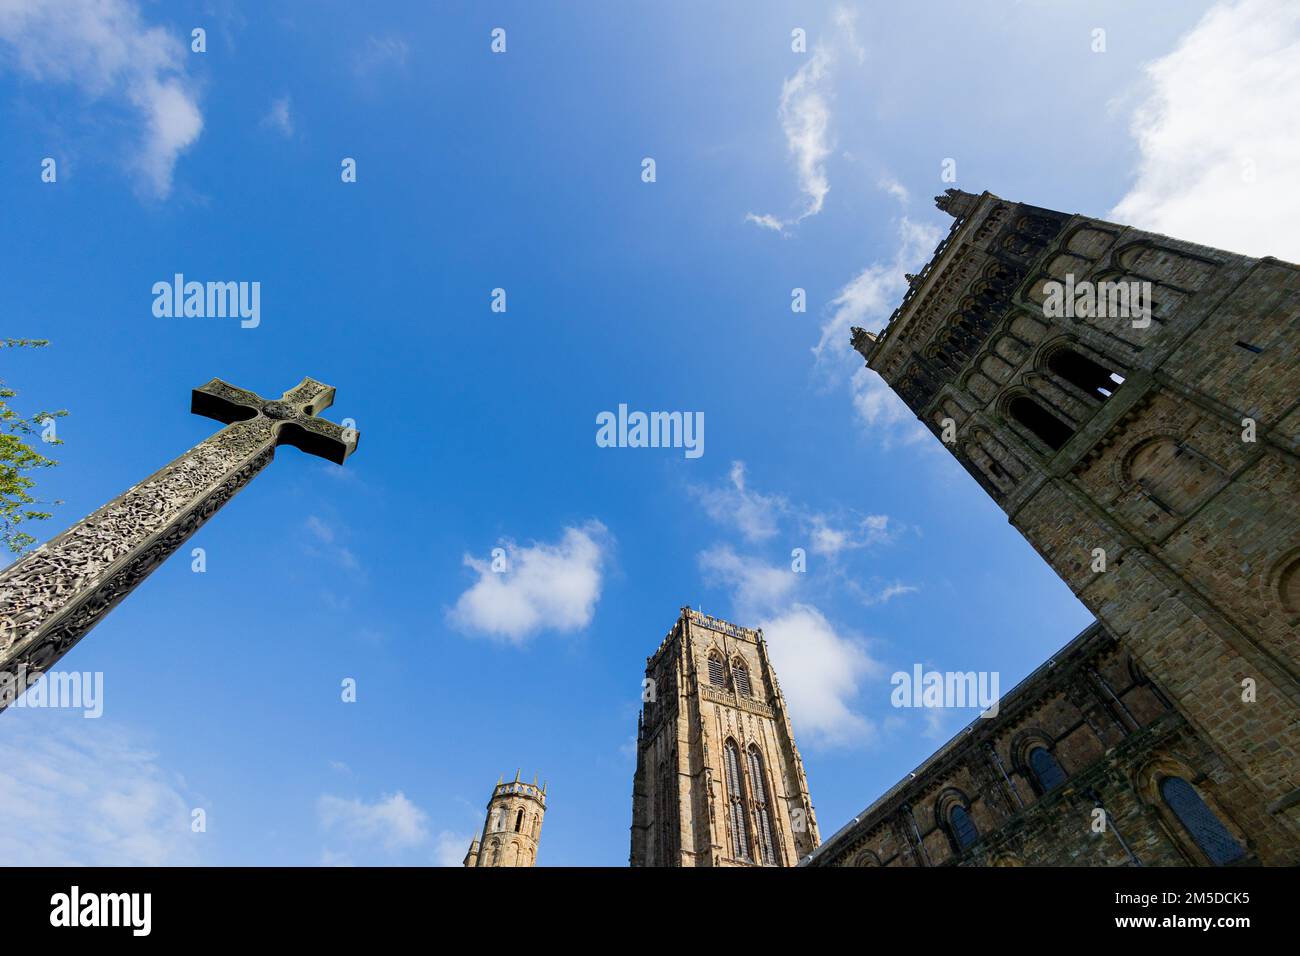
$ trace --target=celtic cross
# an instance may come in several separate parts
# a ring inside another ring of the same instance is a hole
[[[0,711],[17,696],[3,690],[21,688],[46,671],[273,459],[277,445],[287,444],[340,465],[357,448],[357,431],[314,417],[334,402],[335,388],[307,378],[275,401],[215,379],[192,391],[191,411],[223,422],[227,426],[0,573]]]

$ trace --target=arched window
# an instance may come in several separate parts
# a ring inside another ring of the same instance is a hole
[[[948,817],[949,827],[954,840],[960,850],[964,850],[977,841],[979,835],[966,807],[960,804],[954,804],[949,811]]]
[[[534,812],[532,830],[532,836],[534,840],[538,839],[540,826],[540,815]]]
[[[1024,396],[1018,396],[1009,403],[1008,411],[1011,416],[1051,449],[1055,451],[1063,447],[1073,433],[1071,428],[1032,399]]]
[[[1082,391],[1101,402],[1106,401],[1123,382],[1123,377],[1103,366],[1092,359],[1070,348],[1061,348],[1052,353],[1048,361],[1048,368],[1062,379],[1077,387]]]
[[[734,740],[727,739],[724,750],[725,773],[729,802],[729,826],[735,858],[743,860],[750,860],[746,822],[744,794],[741,769],[738,748]]]
[[[720,657],[711,654],[708,659],[709,679],[710,684],[715,687],[721,688],[725,686],[725,674],[723,661]]]
[[[1127,476],[1138,485],[1146,496],[1167,513],[1179,515],[1188,514],[1209,494],[1226,480],[1224,473],[1212,462],[1188,446],[1169,436],[1158,436],[1141,443],[1127,457],[1126,468]]]
[[[493,827],[494,832],[504,829],[506,811],[504,807],[501,807],[497,810],[495,823]]]
[[[494,840],[491,845],[491,851],[489,863],[490,866],[495,866],[498,864],[500,852],[500,845],[498,841]]]
[[[1046,793],[1065,782],[1067,776],[1060,764],[1055,757],[1046,747],[1039,746],[1032,749],[1028,756],[1028,763],[1036,779],[1041,792]]]
[[[733,678],[736,691],[743,696],[752,696],[752,689],[750,683],[749,674],[746,664],[741,660],[736,660],[733,664],[732,670]]]
[[[1214,866],[1223,865],[1236,861],[1247,853],[1193,787],[1181,777],[1165,777],[1160,782],[1159,787],[1161,796],[1199,848]]]
[[[765,865],[774,865],[776,861],[769,807],[769,802],[762,757],[756,746],[751,745],[747,752],[751,792],[753,796],[756,831],[760,860]]]
[[[514,832],[521,832],[524,816],[524,811],[521,807],[517,812],[514,829]]]

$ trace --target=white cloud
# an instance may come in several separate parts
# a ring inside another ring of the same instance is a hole
[[[745,462],[735,461],[731,466],[727,485],[712,488],[694,487],[690,491],[711,518],[719,523],[737,529],[747,541],[763,541],[777,534],[779,518],[788,508],[787,500],[777,495],[764,495],[747,488]]]
[[[370,803],[357,799],[348,799],[326,794],[319,798],[317,807],[320,823],[326,830],[338,833],[348,841],[369,846],[379,845],[390,852],[419,845],[428,838],[426,814],[399,791]]]
[[[34,81],[72,84],[93,100],[115,102],[134,111],[142,127],[138,151],[126,163],[141,174],[145,191],[161,199],[171,193],[175,165],[180,154],[198,138],[204,122],[184,62],[189,50],[179,36],[166,28],[144,26],[138,6],[129,0],[0,0],[0,40],[6,48],[5,62]]]
[[[761,215],[750,212],[745,215],[745,221],[753,223],[763,228],[778,232],[784,232],[785,225],[781,220],[770,214],[763,214]]]
[[[871,545],[891,543],[897,537],[898,527],[885,515],[869,515],[857,522],[856,527],[834,526],[826,515],[813,514],[807,523],[810,536],[810,550],[815,554],[833,558],[842,552],[866,547]]]
[[[1271,255],[1300,262],[1300,193],[1294,186],[1295,169],[1300,168],[1300,139],[1296,125],[1300,112],[1300,5],[1291,0],[1245,0],[1215,5],[1172,52],[1147,66],[1148,94],[1133,116],[1131,129],[1141,152],[1135,185],[1112,210],[1110,218],[1142,228],[1254,256]]]
[[[462,594],[448,614],[449,622],[458,627],[519,643],[540,630],[575,631],[589,625],[601,592],[603,567],[608,557],[611,539],[604,525],[593,519],[579,528],[567,527],[557,544],[537,543],[522,547],[507,539],[501,542],[507,562],[505,571],[493,571],[491,560],[482,561],[465,554],[464,563],[478,573],[478,580]]]
[[[473,840],[477,837],[477,833],[467,833],[463,834],[443,829],[438,835],[435,844],[434,857],[435,865],[442,867],[458,867],[463,865],[465,856]]]
[[[833,149],[830,100],[834,66],[841,51],[848,50],[861,62],[865,54],[857,40],[854,12],[839,6],[831,16],[836,29],[825,43],[818,43],[805,63],[783,83],[778,109],[778,113],[788,153],[795,167],[799,188],[804,198],[804,208],[794,219],[785,220],[770,214],[747,213],[745,220],[761,227],[785,234],[787,228],[821,212],[831,187],[825,164]]]
[[[850,329],[859,326],[875,332],[883,327],[907,290],[906,271],[917,272],[930,257],[942,234],[934,225],[914,222],[904,214],[897,223],[897,243],[892,261],[872,263],[842,287],[830,303],[831,313],[822,326],[818,343],[812,350],[820,364],[831,357],[839,358],[847,354],[857,364],[861,363],[849,346]]]
[[[878,184],[878,187],[893,197],[901,204],[905,205],[910,202],[910,195],[907,189],[892,176],[884,176]]]
[[[896,581],[875,590],[868,590],[859,585],[854,584],[853,589],[865,605],[872,606],[885,603],[894,598],[905,594],[918,592],[920,588],[910,585],[905,585],[900,582]]]
[[[829,381],[842,380],[848,369],[852,369],[849,385],[853,406],[861,422],[876,434],[885,448],[898,441],[909,444],[923,440],[929,434],[902,401],[875,372],[865,367],[861,358],[849,345],[851,328],[855,326],[878,332],[883,327],[907,290],[906,270],[918,271],[931,255],[941,235],[940,230],[933,226],[914,222],[904,215],[899,221],[897,245],[892,261],[872,263],[847,283],[831,301],[829,315],[822,326],[819,340],[813,351],[817,365]]]
[[[795,604],[786,611],[762,620],[761,625],[799,739],[825,746],[847,746],[870,742],[878,730],[873,722],[852,708],[862,680],[883,673],[883,666],[871,657],[860,641],[840,634],[817,608],[803,604]]]
[[[831,151],[829,93],[826,88],[831,56],[827,49],[819,47],[805,65],[784,83],[780,100],[779,113],[788,148],[795,165],[800,189],[806,198],[805,208],[796,221],[818,214],[822,209],[830,187],[824,164]]]
[[[0,860],[27,866],[168,866],[197,864],[202,835],[191,832],[193,802],[184,795],[178,777],[159,766],[157,755],[138,746],[121,730],[102,720],[86,721],[67,712],[10,712],[3,715],[4,733],[0,737],[0,818]]]
[[[405,66],[409,52],[408,44],[399,37],[382,37],[369,36],[363,48],[353,56],[353,70],[359,74],[365,74],[383,67],[392,66],[400,68]]]
[[[291,114],[291,103],[288,95],[273,100],[267,113],[263,117],[261,121],[262,126],[277,132],[286,138],[292,138],[294,131],[294,126]]]
[[[308,553],[326,557],[348,570],[357,570],[361,566],[353,551],[337,542],[338,534],[334,527],[316,515],[310,515],[303,525],[317,544],[308,547]]]
[[[732,602],[737,616],[743,620],[751,620],[768,613],[788,598],[796,584],[797,576],[790,566],[769,565],[757,559],[738,555],[730,546],[720,545],[700,553],[698,557],[699,564],[708,584],[725,586],[732,591]]]

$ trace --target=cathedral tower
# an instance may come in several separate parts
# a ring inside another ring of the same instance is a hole
[[[487,814],[481,837],[473,840],[464,861],[465,867],[530,867],[535,865],[542,821],[546,808],[547,785],[538,786],[536,776],[532,784],[521,782],[518,771],[513,782],[507,783],[500,777],[487,806]]]
[[[1300,864],[1300,422],[1300,267],[1272,258],[1254,259],[1092,218],[950,189],[936,203],[956,220],[930,262],[910,280],[902,303],[879,335],[855,328],[852,344],[1003,510],[1010,520],[1214,748],[1218,765],[1193,781],[1206,801],[1260,839],[1261,862]],[[1164,757],[1176,770],[1179,754]]]
[[[817,846],[819,837],[803,765],[794,740],[785,705],[761,632],[737,626],[684,607],[676,624],[647,663],[638,733],[630,859],[631,866],[792,866]]]

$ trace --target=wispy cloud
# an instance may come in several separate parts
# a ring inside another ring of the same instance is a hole
[[[0,738],[0,819],[0,860],[30,866],[164,866],[198,864],[203,835],[191,832],[193,801],[183,793],[179,779],[160,765],[158,756],[135,743],[127,733],[104,721],[65,720],[66,713],[25,712],[4,714],[4,733]]]
[[[309,553],[326,557],[347,570],[359,570],[360,564],[355,554],[348,548],[338,542],[338,533],[335,527],[316,515],[310,515],[303,524],[314,544],[308,546]]]
[[[736,613],[742,620],[753,620],[770,613],[788,599],[796,584],[797,576],[788,565],[770,565],[757,558],[739,556],[731,546],[719,545],[698,554],[699,565],[708,585],[725,587],[732,592],[732,603]]]
[[[443,830],[437,836],[434,849],[434,864],[441,867],[457,867],[462,865],[469,846],[476,837],[478,833],[470,832],[460,833],[448,830]]]
[[[379,845],[392,852],[416,846],[428,839],[427,814],[408,799],[400,790],[371,802],[358,799],[348,799],[326,794],[321,796],[317,803],[318,817],[323,829],[350,842],[367,846]]]
[[[505,565],[494,571],[492,560],[481,560],[465,554],[463,562],[477,573],[479,579],[461,595],[448,614],[449,622],[462,629],[520,643],[541,630],[576,631],[589,625],[601,593],[603,568],[608,558],[612,540],[605,526],[594,519],[579,527],[566,528],[560,540],[554,544],[538,543],[523,547],[508,539],[501,542]]]
[[[274,131],[286,138],[292,138],[294,131],[294,125],[291,113],[291,101],[287,95],[273,100],[268,111],[261,120],[261,126]]]
[[[179,156],[198,139],[204,123],[185,61],[189,49],[175,33],[160,26],[145,26],[138,5],[130,0],[4,0],[0,5],[0,41],[5,47],[4,63],[37,82],[71,84],[98,103],[112,103],[133,113],[139,126],[139,142],[124,164],[139,173],[142,192],[163,199],[172,192],[174,169]]]
[[[856,582],[850,582],[851,589],[865,606],[873,606],[885,603],[896,597],[920,591],[919,587],[908,585],[896,581],[889,584],[872,588],[864,587]]]
[[[352,63],[354,72],[358,74],[367,74],[386,67],[403,68],[406,64],[409,53],[409,47],[405,40],[398,37],[382,37],[370,36],[366,40],[361,49],[353,55]]]
[[[816,366],[829,383],[841,382],[847,376],[853,406],[861,423],[875,434],[883,447],[887,448],[898,442],[909,444],[923,440],[928,434],[898,396],[871,370],[865,367],[860,357],[849,345],[851,329],[856,326],[872,331],[881,330],[907,290],[906,271],[918,271],[929,258],[941,235],[938,227],[915,222],[904,214],[898,221],[896,246],[892,260],[871,263],[847,283],[830,302],[829,314],[822,325],[818,343],[813,349]],[[886,190],[898,198],[898,192],[885,185]]]
[[[832,523],[832,519],[822,514],[814,514],[808,519],[807,528],[810,538],[810,550],[815,554],[833,558],[843,552],[867,547],[872,545],[892,543],[901,531],[887,515],[867,515],[853,524]]]
[[[778,105],[778,113],[789,156],[795,168],[799,190],[803,198],[803,209],[788,220],[769,213],[747,213],[744,221],[784,234],[794,225],[821,212],[831,188],[825,163],[834,148],[831,105],[833,74],[838,58],[847,51],[861,61],[864,55],[856,37],[855,15],[845,7],[837,7],[832,16],[834,30],[826,40],[816,44],[803,65],[784,81]]]
[[[761,494],[747,487],[745,462],[736,461],[731,464],[727,482],[716,486],[692,486],[690,492],[711,519],[738,532],[748,541],[754,542],[769,539],[777,533],[780,516],[788,509],[788,503],[782,496]]]
[[[1294,117],[1300,116],[1300,6],[1292,0],[1245,0],[1214,5],[1171,53],[1146,66],[1147,94],[1132,118],[1131,129],[1141,154],[1134,185],[1112,210],[1110,218],[1142,228],[1255,256],[1271,255],[1300,262],[1300,192],[1295,187],[1295,170],[1300,167],[1300,142]]]

